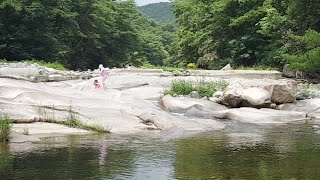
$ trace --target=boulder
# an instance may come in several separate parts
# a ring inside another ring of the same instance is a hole
[[[200,97],[199,93],[197,91],[193,91],[190,93],[190,97],[193,98],[199,99]]]
[[[237,83],[233,84],[232,84],[227,87],[221,99],[221,103],[230,107],[239,107],[242,101],[242,98],[243,90],[248,87],[244,84],[240,82]]]
[[[212,96],[212,97],[219,98],[223,96],[223,91],[216,91]]]
[[[286,64],[283,68],[283,75],[284,77],[293,78],[302,78],[302,72],[300,71],[295,71],[289,68],[289,64]]]
[[[290,103],[295,101],[297,94],[298,89],[296,81],[291,80],[267,80],[261,81],[254,80],[250,81],[237,81],[227,87],[221,99],[221,103],[226,105],[230,107],[255,107],[259,108],[264,107],[269,107],[271,103],[281,104],[282,103]]]
[[[224,67],[220,70],[233,70],[230,64],[231,63],[228,64]]]
[[[208,99],[213,102],[221,104],[219,103],[221,103],[221,99],[220,99],[216,97],[212,97]]]
[[[274,103],[280,104],[285,103],[291,103],[295,101],[297,96],[298,86],[297,82],[296,81],[280,80],[273,84],[272,84],[268,86],[273,86],[272,90],[271,101]]]
[[[249,107],[255,107],[259,108],[264,107],[270,107],[271,101],[271,96],[269,92],[263,89],[254,87],[252,88],[250,88],[243,90],[243,95],[242,93],[243,100],[241,103],[242,106]]]

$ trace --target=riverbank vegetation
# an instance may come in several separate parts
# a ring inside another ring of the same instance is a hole
[[[75,128],[103,133],[109,133],[111,129],[110,127],[101,125],[99,124],[90,124],[90,125],[82,123],[79,119],[77,115],[78,113],[74,111],[72,106],[68,107],[70,108],[66,110],[64,109],[60,109],[53,106],[40,106],[39,104],[38,109],[39,121],[41,121],[51,123],[60,124],[68,127]],[[68,114],[67,115],[66,117],[62,119],[56,117],[56,111],[64,111]]]
[[[213,81],[209,81],[201,80],[193,82],[194,81],[182,80],[173,80],[171,85],[170,88],[164,91],[164,95],[165,95],[169,94],[173,96],[178,95],[188,95],[192,92],[195,91],[199,93],[200,97],[211,97],[215,92],[220,91],[224,91],[227,86],[229,85],[228,81],[223,80]]]
[[[9,136],[11,132],[12,124],[12,122],[7,114],[0,114],[0,143],[3,143],[8,141],[9,140]]]
[[[24,62],[32,64],[37,64],[37,65],[46,67],[51,68],[56,70],[60,70],[65,71],[67,70],[64,65],[56,61],[57,62],[47,62],[43,61],[31,60],[28,60],[24,61]]]
[[[83,70],[97,68],[97,64],[104,64],[110,67],[115,66],[119,67],[129,64],[137,66],[141,66],[146,63],[156,66],[187,68],[187,64],[194,64],[195,68],[208,69],[219,69],[229,63],[234,68],[246,69],[248,67],[263,67],[275,69],[281,69],[284,64],[290,64],[290,68],[310,73],[319,73],[320,65],[319,53],[320,49],[320,2],[316,1],[290,0],[254,0],[250,1],[216,0],[205,1],[199,0],[175,0],[170,5],[161,3],[161,8],[170,8],[175,16],[176,22],[170,21],[162,23],[148,17],[139,12],[133,0],[124,1],[100,0],[85,1],[81,0],[73,0],[69,1],[59,0],[53,2],[43,1],[17,1],[5,0],[0,3],[0,57],[9,61],[21,61],[27,59],[35,59],[50,63],[59,63],[70,69]],[[148,6],[148,12],[152,12],[156,6]]]

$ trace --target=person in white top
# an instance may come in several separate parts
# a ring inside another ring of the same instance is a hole
[[[105,90],[106,86],[106,80],[109,75],[109,68],[108,67],[104,68],[104,67],[101,63],[99,66],[100,74],[101,78],[102,76],[102,86]]]

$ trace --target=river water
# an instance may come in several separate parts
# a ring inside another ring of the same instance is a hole
[[[177,137],[165,135],[143,134],[122,136],[118,135],[107,135],[73,136],[48,138],[43,142],[36,144],[33,150],[11,153],[8,146],[0,146],[0,168],[1,174],[0,179],[64,179],[150,179],[154,180],[173,179],[320,179],[320,135],[315,132],[311,125],[296,125],[268,128],[249,125],[231,125],[225,131],[204,133],[185,137]]]

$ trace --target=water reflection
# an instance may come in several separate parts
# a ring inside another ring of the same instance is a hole
[[[213,132],[187,138],[171,140],[164,140],[164,138],[154,138],[142,135],[130,136],[73,136],[47,139],[46,143],[38,144],[34,151],[16,154],[12,157],[7,146],[0,146],[0,151],[2,179],[130,179],[317,179],[320,174],[318,166],[320,162],[320,137],[307,126],[296,126],[293,128],[289,127],[270,129],[250,129],[238,131]]]
[[[0,142],[0,175],[1,173],[0,177],[1,177],[0,179],[5,179],[6,175],[6,172],[10,171],[12,167],[13,157],[10,153],[9,148],[10,147],[6,144],[1,144]]]
[[[266,179],[318,179],[320,174],[319,167],[315,164],[320,163],[320,151],[319,146],[315,146],[315,142],[320,142],[319,136],[312,132],[308,128],[303,126],[298,129],[272,129],[267,132],[259,134],[251,133],[247,132],[243,133],[223,133],[212,135],[206,135],[202,137],[181,140],[177,142],[177,152],[175,166],[176,172],[175,177],[178,179]]]

